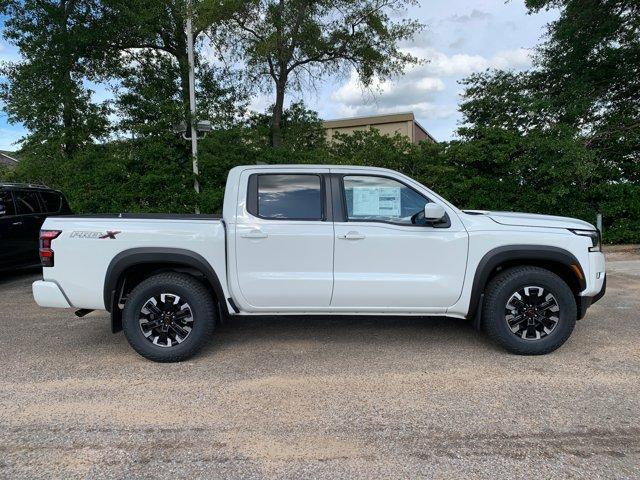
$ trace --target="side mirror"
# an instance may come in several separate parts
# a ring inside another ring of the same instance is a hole
[[[425,220],[431,222],[436,222],[442,220],[446,213],[445,209],[442,206],[435,203],[427,203],[424,208]]]

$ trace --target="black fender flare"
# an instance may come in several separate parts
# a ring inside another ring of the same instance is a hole
[[[124,272],[132,266],[143,264],[174,264],[178,266],[188,266],[196,269],[203,274],[213,289],[219,301],[224,302],[225,296],[219,279],[214,269],[206,259],[197,253],[185,249],[152,247],[142,247],[125,250],[117,254],[111,261],[106,272],[103,292],[103,296],[106,310],[114,314],[114,304],[117,300],[117,290],[118,284]]]
[[[500,265],[506,262],[521,261],[545,261],[563,264],[573,271],[574,266],[578,268],[580,273],[576,277],[582,290],[587,287],[583,268],[577,258],[570,252],[560,247],[528,245],[508,245],[495,248],[486,253],[479,262],[474,275],[467,318],[474,318],[474,327],[479,328],[481,305],[485,287],[492,272]]]

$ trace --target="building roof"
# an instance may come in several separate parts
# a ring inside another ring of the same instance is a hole
[[[355,127],[362,126],[370,126],[409,121],[411,121],[428,137],[434,142],[436,142],[435,138],[418,122],[416,120],[413,112],[402,112],[398,113],[377,115],[352,117],[346,118],[325,120],[323,123],[326,129]]]
[[[20,162],[20,161],[13,156],[13,152],[1,151],[0,152],[0,165],[6,165],[13,166]]]

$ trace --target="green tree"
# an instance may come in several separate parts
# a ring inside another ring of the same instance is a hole
[[[114,104],[118,115],[118,130],[138,136],[175,137],[177,127],[181,124],[185,125],[190,116],[185,110],[184,100],[178,65],[174,58],[154,50],[144,50],[130,54],[126,63],[119,68],[118,75],[120,79],[116,92]],[[198,68],[196,74],[197,118],[210,120],[215,128],[227,128],[237,122],[245,109],[248,97],[245,90],[234,73],[210,68],[205,64],[204,68]]]
[[[560,17],[548,25],[546,41],[537,48],[533,68],[525,72],[489,71],[464,79],[465,92],[461,106],[463,124],[459,130],[461,141],[442,146],[434,154],[454,168],[458,180],[450,182],[452,197],[478,208],[504,208],[555,213],[578,217],[594,222],[596,212],[604,212],[606,241],[637,241],[640,237],[640,81],[638,73],[640,62],[640,3],[629,0],[526,0],[532,14],[544,8],[559,8]]]
[[[12,181],[15,177],[15,169],[13,168],[8,167],[4,165],[0,165],[0,180],[5,181]]]
[[[246,64],[252,78],[264,86],[275,90],[275,99],[271,121],[271,141],[273,146],[278,147],[283,143],[281,130],[286,91],[298,90],[325,76],[344,72],[351,68],[355,70],[364,85],[370,85],[375,78],[383,79],[401,72],[406,65],[418,61],[414,57],[401,51],[398,47],[399,42],[410,38],[423,27],[415,21],[407,20],[397,21],[393,19],[405,6],[418,3],[413,0],[251,0],[245,2],[242,9],[232,14],[227,34],[238,41],[233,44],[241,60]]]
[[[550,102],[549,117],[560,123],[573,126],[586,143],[589,149],[597,153],[601,162],[610,166],[612,174],[617,171],[617,181],[640,181],[640,3],[636,0],[526,0],[526,4],[532,13],[547,8],[560,8],[560,17],[548,25],[546,42],[539,48],[535,64],[541,89]]]
[[[197,97],[201,114],[218,121],[226,114],[227,120],[236,113],[229,111],[245,103],[246,95],[234,80],[236,75],[226,68],[222,69],[203,59],[201,38],[206,34],[210,38],[216,38],[216,46],[222,49],[221,40],[216,34],[218,27],[243,3],[238,0],[194,1],[192,10],[188,12],[188,2],[184,0],[102,0],[107,16],[118,28],[110,27],[116,32],[109,41],[111,52],[122,52],[121,65],[115,76],[123,79],[123,86],[133,94],[125,98],[120,107],[130,111],[137,108],[134,102],[147,103],[146,109],[166,95],[168,99],[179,98],[182,112],[182,121],[188,125],[191,121],[189,98],[189,69],[186,26],[187,16],[191,15],[193,19],[193,33],[194,47],[196,75],[201,95]],[[133,117],[142,120],[138,115],[146,108],[143,104]],[[157,106],[164,114],[169,105]],[[148,121],[154,118],[154,114],[145,116]],[[234,105],[234,100],[238,100],[238,105]],[[144,91],[145,95],[135,93]],[[158,68],[154,73],[155,64]]]
[[[0,3],[0,13],[7,15],[3,37],[17,46],[23,59],[17,62],[4,64],[0,70],[0,75],[6,79],[0,86],[0,98],[11,122],[22,122],[29,131],[24,146],[35,148],[52,143],[60,146],[65,155],[70,156],[84,145],[108,133],[107,115],[109,111],[108,102],[94,103],[91,98],[93,92],[87,86],[87,81],[94,80],[93,66],[104,34],[99,27],[101,18],[101,7],[96,0],[10,0]]]
[[[547,113],[549,109],[549,101],[539,87],[540,83],[539,74],[531,71],[521,72],[515,72],[499,70],[473,74],[460,82],[464,88],[464,92],[460,106],[460,110],[463,115],[463,122],[458,131],[463,137],[470,140],[474,138],[477,132],[490,128],[497,128],[527,134],[533,131],[547,129],[556,122],[549,122]]]
[[[326,147],[326,135],[323,123],[316,112],[307,108],[302,100],[291,104],[288,108],[284,109],[281,121],[281,129],[282,147],[291,151],[309,151]],[[273,115],[274,106],[272,105],[263,113],[253,112],[249,117],[247,123],[247,133],[251,142],[266,146],[271,144],[271,130],[270,126]]]

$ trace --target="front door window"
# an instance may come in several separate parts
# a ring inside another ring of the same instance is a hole
[[[424,216],[421,215],[428,200],[423,196],[404,184],[389,178],[370,176],[345,176],[343,180],[348,221],[373,221],[391,223],[402,225],[424,224]]]

